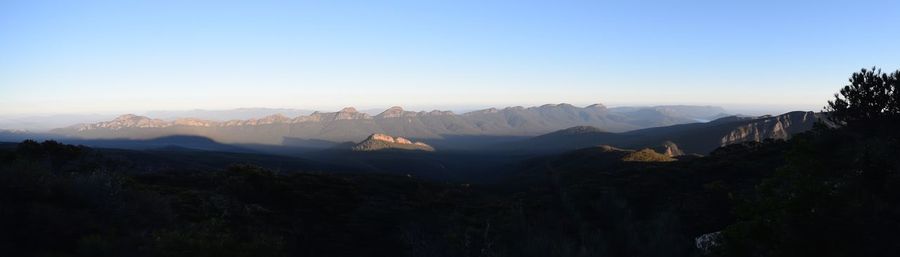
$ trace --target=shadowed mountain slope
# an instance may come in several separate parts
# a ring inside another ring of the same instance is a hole
[[[600,145],[610,145],[627,148],[645,148],[668,149],[669,155],[678,155],[688,153],[706,154],[719,147],[731,144],[750,141],[758,142],[767,139],[788,139],[792,135],[811,129],[815,123],[823,117],[822,113],[806,112],[792,112],[776,116],[766,116],[754,118],[728,117],[722,118],[706,123],[694,123],[644,129],[620,133],[610,133],[597,128],[581,127],[574,127],[547,134],[519,142],[503,145],[501,149],[515,149],[543,153],[561,152],[565,151]]]

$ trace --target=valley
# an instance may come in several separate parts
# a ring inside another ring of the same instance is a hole
[[[113,1],[1,0],[0,5],[0,257],[856,257],[900,257],[900,137],[900,32],[900,1],[533,1]]]

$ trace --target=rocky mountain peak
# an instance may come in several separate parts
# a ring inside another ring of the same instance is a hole
[[[434,148],[422,142],[414,142],[408,139],[401,137],[393,137],[389,135],[378,133],[376,133],[371,135],[365,140],[356,145],[351,148],[354,151],[373,151],[390,149],[411,150],[434,151]]]
[[[132,114],[125,114],[118,117],[111,121],[97,123],[78,126],[77,130],[80,131],[101,128],[118,130],[117,129],[132,127],[147,128],[168,126],[170,124],[165,121]]]
[[[560,103],[558,104],[545,104],[540,106],[539,108],[545,109],[548,108],[578,108],[568,103]]]
[[[404,116],[405,112],[402,107],[396,106],[389,108],[376,116],[376,117],[381,118],[394,118]]]
[[[396,141],[393,137],[385,134],[376,133],[371,135],[365,140],[377,140],[386,142],[395,143]]]
[[[358,112],[355,108],[351,107],[346,107],[336,113],[334,119],[337,120],[350,120],[363,119],[367,119],[372,118],[367,114]]]

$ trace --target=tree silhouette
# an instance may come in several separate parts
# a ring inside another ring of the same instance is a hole
[[[870,70],[864,69],[852,74],[849,80],[850,84],[843,87],[831,102],[830,100],[825,109],[831,113],[830,119],[835,123],[849,127],[867,129],[880,124],[896,125],[900,111],[900,70],[887,74],[874,67]]]

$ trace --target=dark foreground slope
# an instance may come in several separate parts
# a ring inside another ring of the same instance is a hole
[[[484,227],[480,220],[468,220],[471,215],[488,217],[501,212],[502,202],[491,201],[491,194],[465,186],[425,182],[401,176],[332,175],[304,173],[281,175],[253,166],[236,166],[224,170],[214,169],[205,172],[136,174],[126,170],[106,169],[105,160],[92,149],[51,143],[38,144],[28,143],[0,152],[0,203],[4,207],[0,213],[0,251],[5,256],[59,255],[79,256],[396,256],[410,253],[416,256],[439,256],[431,253],[444,253],[454,256],[477,251],[463,246],[469,238],[480,234],[474,228]]]
[[[637,151],[610,147],[591,148],[525,160],[511,173],[491,185],[426,181],[410,176],[305,172],[278,173],[255,166],[210,167],[190,172],[133,172],[139,166],[115,166],[104,151],[49,142],[8,145],[0,150],[0,243],[2,256],[456,256],[772,256],[848,256],[857,251],[866,256],[892,256],[897,250],[896,219],[900,204],[897,191],[896,135],[873,137],[825,129],[794,137],[789,141],[746,142],[719,148],[708,156],[676,159],[648,150]],[[696,239],[705,235],[720,247],[696,248]]]
[[[39,144],[30,142],[4,148],[0,154],[0,200],[5,208],[0,213],[0,250],[18,257],[35,254],[87,256],[550,256],[593,254],[627,256],[672,253],[683,256],[693,252],[691,237],[729,222],[729,202],[721,197],[731,188],[747,188],[759,175],[745,169],[770,170],[776,163],[780,144],[738,147],[726,156],[703,158],[689,162],[622,161],[630,152],[612,159],[597,158],[599,171],[568,166],[574,161],[570,155],[535,159],[516,175],[501,183],[488,186],[423,181],[405,176],[307,173],[303,172],[276,174],[270,170],[244,165],[187,172],[180,171],[132,172],[137,166],[114,166],[109,159],[136,158],[132,155],[107,156],[114,153],[50,142]],[[653,236],[661,246],[652,249],[641,246]],[[773,160],[747,157],[755,154]],[[754,159],[753,165],[737,160]]]

